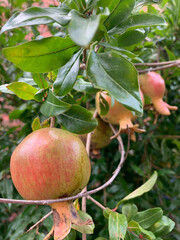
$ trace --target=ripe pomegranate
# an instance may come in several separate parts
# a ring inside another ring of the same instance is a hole
[[[102,119],[106,122],[113,124],[119,124],[119,131],[117,135],[115,137],[121,132],[127,132],[128,128],[130,131],[131,140],[135,141],[135,136],[134,132],[144,132],[145,130],[137,128],[140,126],[137,124],[133,125],[132,121],[133,121],[138,117],[135,115],[133,115],[133,113],[122,105],[122,104],[115,100],[114,104],[115,105],[111,106],[111,97],[105,92],[98,92],[96,96],[96,107],[99,114]],[[105,115],[101,115],[100,104],[100,96],[101,96],[108,102],[109,108],[108,113]]]
[[[139,75],[140,85],[140,87],[144,95],[146,95],[150,97],[153,105],[156,111],[161,114],[164,115],[170,115],[170,111],[168,110],[177,110],[177,107],[168,105],[167,103],[163,101],[163,97],[165,93],[165,82],[164,80],[158,73],[154,72],[147,72],[149,73]]]
[[[109,144],[111,140],[112,139],[110,139],[113,134],[112,130],[111,129],[107,123],[100,119],[100,117],[96,117],[97,122],[98,120],[98,124],[97,126],[93,131],[91,137],[91,148],[94,149],[99,149],[103,148]],[[79,136],[85,145],[86,143],[87,134],[83,134]]]
[[[53,128],[42,128],[28,135],[16,148],[11,157],[10,168],[12,179],[15,186],[18,191],[23,198],[32,200],[55,199],[72,196],[80,192],[87,184],[89,180],[91,170],[89,158],[84,145],[80,139],[73,134],[61,129]],[[54,239],[59,240],[64,239],[69,232],[71,227],[71,223],[78,225],[90,224],[90,222],[84,222],[79,218],[76,210],[72,202],[68,201],[69,202],[61,202],[52,204],[54,220]]]

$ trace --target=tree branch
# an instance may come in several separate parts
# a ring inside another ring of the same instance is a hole
[[[172,61],[161,62],[147,63],[136,63],[133,65],[138,66],[161,66],[165,65],[174,64],[179,65],[180,64],[180,60],[176,60]]]
[[[169,68],[176,67],[180,68],[180,61],[175,61],[174,63],[165,65],[163,66],[158,67],[154,68],[143,69],[143,70],[138,69],[138,73],[141,73],[139,74],[144,73],[155,71],[163,70]]]
[[[49,216],[53,213],[53,210],[51,211],[43,217],[37,222],[26,231],[26,233],[27,233],[33,229],[40,223],[42,222]]]

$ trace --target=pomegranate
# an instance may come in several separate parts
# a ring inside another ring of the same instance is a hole
[[[130,132],[131,140],[135,141],[136,140],[134,132],[144,132],[145,130],[137,128],[140,126],[137,124],[133,125],[132,121],[133,121],[138,117],[135,115],[133,115],[133,113],[122,105],[122,104],[115,100],[115,101],[112,107],[111,104],[111,97],[105,92],[98,92],[96,96],[96,107],[99,114],[102,119],[106,122],[113,124],[119,124],[119,132],[113,137],[115,137],[121,132],[127,132],[129,128]],[[100,112],[101,112],[100,107],[100,96],[101,96],[108,102],[109,108],[108,113],[105,115],[101,115]]]
[[[113,134],[113,133],[111,129],[107,123],[102,120],[98,117],[96,117],[97,122],[98,120],[98,124],[97,126],[93,131],[91,137],[91,148],[94,149],[100,149],[105,147],[110,144],[111,139],[110,139]],[[86,143],[87,134],[81,134],[83,135],[79,135],[79,136],[84,143],[85,145]]]
[[[27,136],[16,148],[12,155],[10,165],[10,169],[13,182],[20,195],[25,199],[37,200],[50,199],[56,199],[75,195],[83,190],[89,181],[91,169],[89,158],[84,145],[80,139],[73,134],[61,129],[53,128],[43,128],[38,130],[37,130]],[[90,222],[82,222],[78,215],[72,201],[62,202],[52,204],[54,221],[54,239],[59,240],[64,239],[71,229],[71,223],[78,225],[90,224]]]
[[[155,109],[159,114],[166,115],[170,115],[170,111],[168,110],[177,110],[177,107],[168,105],[167,103],[163,101],[163,97],[165,93],[165,82],[163,78],[158,73],[154,72],[147,72],[149,73],[139,75],[140,85],[141,91],[142,89],[143,94],[151,98],[152,103]]]

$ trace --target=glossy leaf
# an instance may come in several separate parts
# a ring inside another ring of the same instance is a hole
[[[110,240],[118,240],[122,239],[124,240],[125,238],[126,233],[128,225],[127,219],[126,219],[125,215],[117,213],[118,212],[112,212],[109,216],[108,224],[109,236]]]
[[[155,26],[166,25],[166,24],[165,20],[161,17],[156,15],[146,13],[144,14],[139,14],[133,15],[126,20],[119,24],[116,29],[112,30],[112,32],[110,33],[116,34],[114,33],[123,34],[127,29],[130,30],[131,30],[139,28],[150,27]]]
[[[155,171],[148,181],[147,181],[141,186],[131,193],[121,200],[117,205],[117,207],[122,203],[131,199],[138,197],[151,190],[155,184],[157,180],[158,175],[156,171]]]
[[[67,112],[63,113],[59,116],[58,117],[59,122],[69,131],[78,134],[82,134],[90,132],[97,126],[97,122],[95,118],[94,120],[92,113],[90,112],[84,108],[78,105],[72,105],[70,109]]]
[[[110,214],[112,211],[112,210],[106,207],[107,208],[103,209],[103,213],[104,217],[108,219]]]
[[[11,91],[14,92],[18,97],[24,100],[30,100],[34,99],[34,95],[36,94],[38,90],[30,85],[26,83],[20,82],[15,82],[10,84],[6,87]]]
[[[141,101],[139,93],[139,88],[138,83],[137,72],[133,64],[123,57],[120,53],[113,51],[97,54],[91,49],[88,60],[87,67],[87,74],[89,81],[93,83],[95,87],[104,89],[108,91],[111,96],[131,110],[136,111],[138,115],[142,115],[143,110]]]
[[[109,109],[109,105],[107,101],[106,102],[106,98],[105,100],[101,94],[100,95],[99,99],[100,107],[100,115],[106,115],[108,113]]]
[[[23,82],[28,84],[34,87],[38,87],[38,85],[34,82],[33,78],[20,77],[18,80],[18,82]]]
[[[165,216],[161,216],[163,217],[153,225],[150,229],[156,236],[156,237],[163,236],[167,234],[172,231],[175,225],[175,222],[173,221],[169,218]]]
[[[123,213],[126,217],[129,222],[138,211],[138,209],[136,205],[131,203],[126,203],[128,204],[124,204],[122,208],[122,215]]]
[[[6,58],[15,64],[24,71],[37,73],[48,72],[57,69],[65,64],[69,60],[71,56],[78,48],[69,38],[51,37],[40,40],[34,40],[14,47],[4,48],[3,53]]]
[[[153,225],[155,223],[161,219],[163,215],[163,212],[161,208],[150,208],[152,209],[148,209],[144,211],[138,212],[133,218],[134,221],[138,222],[138,223],[142,228],[147,229]]]
[[[71,91],[75,82],[79,71],[80,57],[82,53],[82,50],[80,50],[80,51],[73,55],[71,59],[61,68],[59,69],[57,77],[53,85],[54,89],[54,92],[60,96],[66,95],[67,93]]]
[[[0,93],[14,94],[15,93],[11,91],[6,87],[10,84],[2,84],[4,85],[0,85]]]
[[[88,93],[93,94],[99,91],[99,89],[95,89],[92,84],[92,83],[89,82],[84,80],[81,78],[77,79],[77,80],[73,88],[77,91],[80,92],[84,92]]]
[[[100,18],[100,16],[99,15],[95,15],[88,18],[85,18],[79,14],[75,11],[72,11],[72,14],[71,21],[69,24],[68,30],[70,37],[77,45],[87,47],[91,42],[99,26]]]
[[[35,95],[34,94],[34,98],[37,102],[41,102],[44,101],[46,96],[47,96],[47,90],[43,89],[39,89]]]
[[[49,84],[48,83],[44,78],[43,74],[38,74],[34,73],[33,75],[33,79],[34,81],[38,86],[39,87],[42,89],[44,89],[48,88]]]
[[[108,239],[101,237],[99,237],[94,240],[106,240]]]
[[[120,47],[127,47],[142,41],[143,40],[144,40],[147,35],[147,31],[146,31],[143,29],[135,29],[137,30],[132,30],[128,31],[121,35],[117,38],[119,48]]]
[[[133,9],[135,4],[135,0],[119,0],[116,5],[111,12],[104,23],[107,29],[108,30],[109,30],[116,26],[123,21],[127,19],[127,18],[131,13]]]
[[[137,56],[135,54],[125,49],[115,46],[113,46],[109,44],[103,43],[98,44],[105,47],[105,50],[108,49],[114,50],[119,52],[120,54],[121,52],[121,55],[125,56],[125,55],[129,57],[130,58],[134,58]]]
[[[137,233],[135,234],[139,236],[140,234],[143,238],[141,239],[147,238],[145,239],[151,240],[156,239],[155,235],[150,231],[148,231],[142,228],[138,223],[134,221],[130,221],[128,224],[128,229],[130,230],[130,234],[132,232]]]
[[[70,234],[69,232],[68,236],[65,237],[64,240],[76,240],[76,231],[73,229],[71,229]]]
[[[36,117],[33,121],[32,126],[32,130],[35,131],[39,129],[41,129],[41,125],[39,117]]]
[[[52,116],[56,116],[62,113],[63,113],[69,109],[71,105],[67,103],[62,101],[57,97],[55,96],[51,90],[49,90],[48,96],[44,103],[41,106],[40,110],[42,114],[49,117]]]
[[[69,10],[66,8],[45,8],[35,7],[31,7],[22,12],[17,12],[12,15],[12,16],[1,29],[1,33],[5,32],[5,31],[13,29],[19,27],[27,26],[32,25],[47,24],[52,22],[56,22],[60,24],[61,25],[66,25],[70,20],[70,16],[68,16]]]
[[[100,0],[96,3],[98,3],[98,6],[105,8],[105,7],[109,7],[110,1],[108,0]]]
[[[80,226],[73,224],[72,223],[72,228],[82,233],[91,234],[93,234],[95,226],[93,222],[93,224],[91,223],[90,225],[86,225]],[[79,216],[81,220],[85,221],[90,220],[92,220],[92,217],[88,214],[80,210],[77,211]]]

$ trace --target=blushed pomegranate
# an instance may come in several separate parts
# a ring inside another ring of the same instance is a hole
[[[163,100],[166,88],[165,87],[165,82],[161,75],[155,72],[147,72],[149,73],[139,75],[140,85],[141,91],[142,89],[143,94],[150,97],[153,105],[156,111],[160,114],[165,115],[169,115],[171,114],[169,110],[177,110],[177,107],[175,106],[171,106],[165,102]]]
[[[89,158],[84,145],[80,139],[73,134],[61,129],[51,128],[42,128],[28,135],[16,148],[11,157],[10,168],[12,179],[15,186],[18,191],[23,198],[32,200],[55,199],[71,196],[81,192],[87,184],[89,180],[91,170]],[[50,205],[54,210],[54,239],[59,240],[64,239],[69,232],[71,227],[71,223],[81,225],[86,224],[81,221],[72,202],[61,202]]]
[[[135,141],[135,136],[134,132],[144,132],[145,130],[137,128],[140,126],[137,124],[133,125],[132,121],[133,121],[138,117],[135,115],[133,115],[133,113],[122,105],[122,104],[115,100],[113,106],[111,106],[111,97],[105,92],[98,92],[96,96],[96,107],[99,114],[102,119],[106,122],[113,124],[119,124],[119,130],[118,134],[121,132],[127,131],[129,127],[131,138],[131,139]],[[107,114],[105,115],[101,115],[100,104],[100,96],[102,96],[107,102],[109,106],[109,109]]]

